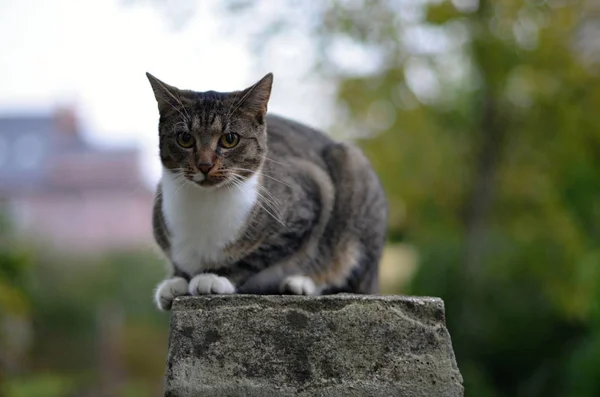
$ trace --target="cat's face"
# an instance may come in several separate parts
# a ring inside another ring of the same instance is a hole
[[[225,186],[234,186],[259,171],[264,161],[267,145],[265,117],[272,83],[272,74],[268,74],[255,84],[245,90],[228,93],[221,93],[212,91],[200,92],[179,89],[162,82],[151,75],[147,74],[153,89],[160,113],[159,130],[160,144],[160,158],[165,169],[184,181],[189,181],[200,187],[209,188]]]

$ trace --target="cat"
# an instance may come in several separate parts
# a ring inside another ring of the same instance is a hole
[[[171,264],[172,274],[156,287],[154,300],[160,310],[170,310],[174,297],[186,295],[223,294],[281,294],[314,295],[339,293],[378,294],[378,267],[386,237],[387,203],[380,181],[365,156],[353,145],[334,141],[326,135],[305,125],[266,112],[274,76],[270,73],[246,90],[231,92],[200,92],[178,89],[147,73],[159,110],[159,142],[162,176],[157,188],[153,212],[153,231],[156,242]]]

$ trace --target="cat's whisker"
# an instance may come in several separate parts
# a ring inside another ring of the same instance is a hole
[[[184,107],[178,92],[177,95],[173,94],[170,89],[161,82],[157,80],[156,83],[160,85],[162,88],[162,92],[167,93],[169,96],[177,101],[186,114],[184,117],[184,115],[181,111],[174,106],[169,100],[165,100],[166,104],[167,103],[182,116],[182,117],[188,124],[191,120],[191,118],[185,107]],[[168,98],[163,98],[163,100]]]
[[[280,205],[280,203],[278,199],[270,192],[264,187],[259,185],[259,188],[262,189],[263,192],[268,195],[271,200],[278,205]]]
[[[259,184],[257,185],[259,189],[263,189],[261,190],[270,197],[273,201],[279,205],[280,203],[278,199],[265,187]]]
[[[245,229],[243,233],[243,236],[247,237],[253,235],[251,234],[257,231],[257,230],[256,226],[251,223],[247,224]],[[231,187],[241,192],[242,192],[241,181],[234,178],[231,178],[229,182],[228,187]]]
[[[258,184],[257,187],[262,190],[265,194],[267,194],[272,201],[278,205],[280,204],[279,200],[264,186],[260,184]],[[240,175],[235,173],[232,168],[228,169],[223,171],[229,171],[231,175],[235,175],[237,177],[243,177]]]
[[[274,163],[282,166],[286,167],[290,164],[287,164],[287,165],[274,160],[270,158],[265,155],[262,155],[264,156],[260,156],[265,160],[270,161]]]
[[[281,180],[267,174],[261,171],[260,174],[261,175],[265,177],[269,178],[274,181],[282,184],[288,187],[292,188],[295,187]]]
[[[261,208],[275,220],[287,229],[288,228],[286,224],[277,216],[270,211],[264,206],[262,205],[260,200],[258,200],[257,203]]]
[[[257,187],[263,190],[261,191],[270,196],[268,197],[263,196],[258,190],[257,194],[276,211],[281,216],[278,206],[280,204],[278,200],[262,185],[258,184]],[[235,177],[239,178],[239,182],[243,180],[241,176],[232,172],[231,175],[235,176]]]
[[[179,109],[174,105],[166,98],[162,96],[163,101],[169,105],[173,109],[178,112],[185,122],[187,123],[191,120],[180,99],[176,97],[172,94],[169,91],[169,95],[176,100],[180,104],[182,109],[186,112],[186,115],[183,114],[180,109]]]
[[[178,176],[184,172],[185,172],[186,169],[184,168],[173,168],[167,171],[176,176]]]
[[[258,196],[268,204],[272,206],[275,211],[277,208],[274,204],[273,202],[272,202],[262,195],[261,195],[259,191],[256,192]],[[240,175],[233,173],[230,174],[237,183],[240,184],[243,182],[243,177]],[[261,185],[256,185],[259,186]]]
[[[283,224],[281,220],[282,219],[282,215],[277,206],[259,193],[256,194],[259,196],[260,203],[262,203],[269,208],[273,213],[272,215],[279,221]],[[263,208],[266,210],[267,212],[267,208]]]
[[[267,174],[263,171],[262,170],[257,172],[252,170],[242,168],[230,167],[229,170],[239,171],[252,172],[256,172],[263,176],[264,176],[284,185],[289,186],[287,187],[293,188],[293,186]]]
[[[232,105],[232,110],[229,111],[225,119],[225,124],[226,124],[237,109],[239,109],[244,102],[250,95],[253,91],[261,82],[262,81],[259,81],[249,88],[247,93],[244,94],[240,100]]]
[[[191,122],[191,118],[192,119],[187,109],[183,104],[178,94],[177,98],[180,104],[180,105],[185,113],[187,117],[188,123]]]
[[[271,174],[263,169],[257,170],[253,170],[242,168],[231,167],[224,170],[228,170],[245,171],[251,173],[257,173],[269,175]]]
[[[243,181],[242,178],[237,175],[232,173],[231,176],[232,176],[231,181],[231,186],[235,188],[237,190],[241,192],[243,192],[242,185]]]
[[[271,208],[278,216],[278,218],[281,218],[281,214],[277,205],[269,199],[261,194],[261,193],[257,191],[257,195],[262,201],[263,202],[271,207]]]
[[[184,187],[188,187],[189,186],[189,182],[185,176],[180,173],[176,173],[178,174],[175,174],[175,181],[177,181],[180,185],[175,191],[173,194],[174,197],[178,197],[176,196],[181,192]]]
[[[257,191],[258,199],[257,204],[261,208],[275,220],[287,229],[287,225],[281,220],[281,214],[277,212],[277,207],[275,207],[273,203],[266,198]],[[234,186],[239,186],[242,182],[241,176],[232,173],[233,179],[232,177],[232,181],[236,181],[234,182]],[[266,204],[270,204],[272,206],[272,210],[276,212],[280,216],[277,216],[267,209],[262,203],[260,199]],[[240,189],[241,191],[241,186]]]
[[[231,116],[236,109],[239,108],[238,104],[241,104],[242,101],[245,100],[245,96],[238,100],[235,98],[236,100],[231,106],[227,113],[225,117],[225,125],[229,121]]]

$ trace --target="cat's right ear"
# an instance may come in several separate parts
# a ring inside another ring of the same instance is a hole
[[[255,114],[261,118],[266,114],[272,86],[273,82],[273,73],[268,73],[259,81],[250,87],[242,91],[242,106],[246,109]]]
[[[167,84],[147,72],[146,75],[149,81],[159,108],[159,112],[163,114],[170,110],[175,109],[181,105],[181,101],[179,93],[179,89],[173,86]]]

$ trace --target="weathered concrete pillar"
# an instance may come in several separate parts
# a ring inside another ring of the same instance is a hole
[[[167,365],[165,397],[224,397],[295,396],[352,397],[357,396],[448,397],[463,396],[462,378],[457,366],[446,325],[443,300],[432,298],[343,295],[318,297],[233,295],[229,296],[191,297],[178,298],[173,305],[169,351]]]

